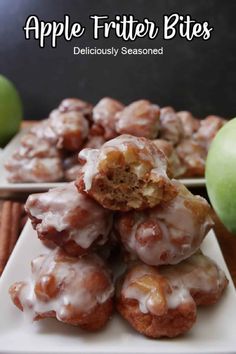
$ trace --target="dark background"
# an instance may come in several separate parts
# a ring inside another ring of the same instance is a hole
[[[78,97],[96,103],[103,95],[114,97],[126,103],[141,98],[147,98],[162,106],[171,104],[177,109],[188,109],[201,118],[212,113],[228,117],[236,116],[236,73],[235,69],[236,47],[236,0],[230,0],[184,0],[138,0],[134,1],[84,0],[0,0],[0,72],[14,81],[22,96],[27,119],[36,119],[45,117],[65,97]],[[89,21],[89,15],[96,14],[102,15],[133,14],[138,18],[148,17],[152,20],[158,20],[161,28],[162,15],[174,13],[189,14],[198,21],[208,20],[214,29],[210,40],[195,39],[191,43],[184,39],[176,38],[170,41],[162,41],[160,34],[153,42],[147,39],[140,39],[132,43],[126,43],[113,37],[96,41],[92,39],[91,28],[93,23]],[[81,22],[86,28],[86,34],[81,38],[66,42],[60,38],[57,49],[52,49],[47,41],[45,49],[40,49],[37,41],[31,40],[25,41],[23,29],[27,16],[35,13],[42,20],[63,20],[64,14],[70,14],[73,21]],[[159,47],[164,46],[164,56],[73,56],[73,46],[108,47]]]

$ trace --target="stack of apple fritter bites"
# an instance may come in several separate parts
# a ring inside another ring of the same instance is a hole
[[[26,203],[26,210],[39,238],[49,250],[32,261],[31,266],[32,274],[31,279],[13,284],[10,289],[11,298],[17,307],[30,315],[35,320],[53,317],[62,322],[78,326],[90,331],[101,329],[112,315],[115,308],[126,321],[139,332],[147,336],[155,338],[177,336],[190,330],[196,320],[198,306],[214,304],[221,296],[228,282],[222,270],[198,249],[213,224],[210,207],[206,200],[199,196],[195,196],[178,181],[173,178],[173,166],[168,161],[160,142],[154,139],[159,128],[166,137],[174,134],[177,140],[177,114],[169,107],[163,116],[163,122],[159,120],[159,108],[147,101],[138,101],[125,108],[120,103],[110,99],[104,99],[94,109],[93,127],[95,146],[89,143],[79,153],[79,167],[76,172],[76,180],[44,193],[30,195]],[[83,144],[73,135],[64,135],[60,133],[58,144],[69,147]],[[68,108],[77,102],[66,102],[61,105],[62,112],[74,112]],[[166,115],[175,122],[169,130],[163,126]],[[89,120],[83,121],[85,116],[81,114],[81,125],[86,125],[89,130]],[[62,132],[60,119],[55,118],[58,132]],[[181,118],[186,120],[185,129],[190,115],[181,113]],[[123,273],[117,277],[113,269],[123,269]],[[91,108],[81,103],[81,107],[89,114]],[[102,131],[103,137],[97,145],[98,131]],[[63,113],[57,111],[51,115],[51,120]],[[187,139],[177,146],[187,143]],[[117,136],[117,130],[121,135]]]

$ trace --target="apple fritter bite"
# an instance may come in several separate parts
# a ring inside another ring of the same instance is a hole
[[[175,111],[172,107],[162,107],[160,111],[160,132],[159,136],[160,138],[170,142],[174,145],[176,145],[182,138],[184,133],[182,123],[180,119]]]
[[[152,142],[156,144],[156,145],[165,155],[168,161],[168,167],[167,172],[170,177],[172,177],[176,178],[183,175],[186,171],[186,167],[182,164],[178,156],[172,143],[169,141],[161,139],[156,139]]]
[[[5,167],[8,172],[7,180],[14,183],[27,182],[49,182],[60,181],[63,177],[62,157],[56,146],[57,142],[57,138],[55,134],[50,128],[47,120],[44,120],[32,127],[21,139],[19,145],[8,161],[5,163]]]
[[[48,119],[45,119],[35,124],[30,128],[29,133],[34,135],[40,140],[45,140],[49,142],[54,146],[56,146],[58,139],[57,135],[56,134],[51,127]],[[24,140],[24,136],[22,139]]]
[[[107,142],[99,149],[84,149],[79,154],[79,158],[83,166],[76,182],[77,187],[80,192],[88,194],[100,203],[103,207],[114,210],[120,210],[125,211],[133,209],[143,209],[157,205],[161,202],[172,199],[176,194],[176,188],[166,174],[167,166],[167,161],[164,155],[151,140],[136,137],[129,135],[122,135]]]
[[[158,132],[159,128],[159,122],[160,110],[159,106],[153,104],[147,100],[138,100],[125,107],[125,108],[116,115],[117,119],[116,126],[116,131],[120,134],[130,134],[139,137],[144,137],[149,139],[153,139],[157,137]]]
[[[17,282],[10,287],[9,292],[13,302],[21,311],[26,312],[34,321],[46,318],[55,318],[59,321],[72,325],[79,326],[85,330],[92,331],[101,329],[107,322],[112,314],[113,306],[113,299],[114,287],[112,281],[111,273],[101,258],[94,254],[85,255],[78,258],[70,256],[61,249],[57,248],[45,255],[42,255],[34,259],[31,264],[32,277],[26,281]]]
[[[61,112],[60,109],[55,109],[50,113],[49,118],[49,123],[52,129],[58,137],[57,147],[60,149],[64,149],[70,151],[77,151],[81,148],[87,137],[89,132],[89,124],[83,113],[80,111],[73,110],[65,111]]]
[[[105,244],[112,226],[112,213],[108,210],[104,209],[92,199],[78,192],[73,183],[69,183],[64,186],[52,189],[45,193],[33,194],[29,196],[25,205],[26,210],[38,235],[41,240],[48,240],[63,248],[69,254],[74,255],[78,255],[86,253],[96,246]]]
[[[194,133],[199,129],[200,124],[199,120],[194,117],[189,111],[180,111],[176,113],[182,124],[183,130],[183,139],[185,139],[192,138]]]
[[[34,182],[38,183],[43,182],[51,182],[60,181],[63,177],[63,171],[61,158],[57,157],[52,157],[46,158],[48,157],[20,158],[16,158],[13,156],[5,163],[5,167],[8,172],[8,181],[15,183],[26,182]]]
[[[218,301],[227,285],[228,281],[223,272],[211,259],[199,252],[188,259],[174,266],[151,267],[141,263],[131,266],[118,285],[117,296],[117,308],[121,315],[139,332],[149,337],[157,338],[164,337],[175,337],[184,333],[191,329],[196,320],[197,309],[197,305],[211,305]]]
[[[65,157],[63,161],[64,174],[65,180],[71,182],[71,181],[75,181],[78,175],[80,170],[82,167],[78,159],[78,152],[76,152],[65,156]]]
[[[116,127],[115,128],[117,118],[116,114],[121,111],[124,107],[124,105],[120,102],[114,99],[108,97],[104,97],[104,98],[100,100],[94,108],[93,111],[93,120],[96,126],[97,125],[98,125],[98,129],[102,127],[104,139],[107,140],[111,139],[117,136]]]
[[[27,132],[21,139],[20,144],[16,151],[14,152],[12,156],[17,159],[21,159],[25,158],[30,159],[35,157],[42,158],[60,157],[60,153],[56,147],[56,145],[51,142],[50,139],[42,138],[41,137],[36,135],[32,132]]]
[[[185,168],[185,172],[180,176],[182,177],[203,177],[205,172],[205,160],[206,162],[207,151],[203,145],[197,141],[192,139],[184,139],[178,144],[176,148],[176,152],[180,160],[183,167]]]
[[[76,98],[65,98],[60,104],[58,108],[60,112],[67,112],[72,111],[81,112],[85,117],[87,119],[90,121],[92,120],[92,114],[93,106],[89,103],[80,99]]]
[[[140,211],[131,211],[127,213],[120,213],[116,220],[115,228],[123,245],[126,250],[147,264],[152,265],[176,264],[189,257],[196,252],[207,233],[213,225],[213,222],[210,215],[211,211],[210,207],[206,200],[202,197],[193,195],[184,185],[177,181],[172,181],[178,193],[176,197],[169,201],[162,203],[151,209]]]
[[[200,121],[200,125],[198,130],[194,135],[194,139],[198,141],[200,143],[208,150],[211,143],[217,133],[225,123],[226,121],[222,118],[218,116],[213,115],[209,115],[211,116],[208,116],[204,119]]]

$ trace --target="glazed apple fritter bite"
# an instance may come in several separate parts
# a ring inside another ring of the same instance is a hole
[[[77,177],[82,166],[81,165],[79,162],[78,157],[78,152],[74,152],[70,153],[65,156],[64,157],[63,161],[64,177],[66,181],[70,182],[75,181],[75,180]]]
[[[200,143],[208,150],[211,143],[217,133],[225,123],[226,121],[222,118],[218,116],[213,115],[209,115],[211,116],[208,116],[204,119],[200,121],[200,125],[198,130],[194,135],[194,139]]]
[[[114,99],[108,97],[104,97],[104,98],[100,100],[94,108],[93,111],[93,119],[94,123],[98,126],[97,129],[102,128],[103,136],[105,140],[108,140],[113,138],[117,136],[116,127],[117,113],[121,111],[124,107],[124,105],[120,102]]]
[[[42,158],[38,157],[30,158],[20,158],[11,157],[4,166],[8,172],[7,180],[13,183],[28,182],[34,182],[38,183],[43,182],[50,182],[61,181],[63,177],[63,172],[61,159],[58,157]]]
[[[181,176],[182,177],[203,177],[205,172],[205,164],[207,155],[207,151],[206,149],[202,144],[195,140],[191,139],[184,139],[177,145],[176,150],[176,152],[183,167],[184,167],[185,171]]]
[[[172,143],[169,141],[162,139],[157,139],[153,140],[153,142],[165,155],[168,161],[168,168],[167,170],[168,176],[172,177],[177,178],[181,176],[185,173],[186,169],[181,162],[178,156]]]
[[[63,162],[64,172],[64,176],[66,181],[75,181],[79,174],[82,168],[82,166],[80,162],[79,163],[78,154],[80,152],[76,152],[71,155],[66,157]],[[89,135],[87,140],[85,144],[84,143],[83,148],[88,148],[99,149],[105,142],[103,136],[99,135]]]
[[[227,285],[228,281],[223,272],[211,259],[199,252],[191,257],[175,266],[152,267],[141,263],[133,265],[130,268],[119,282],[117,292],[117,308],[123,318],[127,320],[137,331],[149,337],[155,338],[166,337],[175,337],[184,333],[191,329],[196,320],[197,310],[197,305],[211,305],[218,301]]]
[[[49,182],[60,181],[63,177],[62,156],[56,147],[57,139],[54,133],[49,126],[47,121],[45,120],[37,124],[22,137],[19,145],[13,154],[5,164],[5,167],[8,172],[7,180],[14,183],[27,182]]]
[[[180,119],[175,111],[172,107],[162,107],[160,111],[160,132],[159,136],[160,138],[172,143],[174,145],[176,145],[183,137],[184,132],[181,120]]]
[[[210,206],[204,198],[194,195],[183,185],[180,182],[172,181],[178,193],[176,197],[153,208],[142,211],[131,211],[127,213],[121,213],[117,216],[115,227],[119,239],[123,245],[127,252],[149,265],[176,264],[189,257],[196,252],[207,233],[213,225],[213,222],[210,215],[211,211]]]
[[[122,135],[105,143],[100,149],[84,149],[79,153],[79,157],[83,166],[76,182],[77,187],[80,192],[85,193],[97,200],[103,207],[114,210],[120,210],[125,211],[133,209],[143,209],[157,205],[161,202],[172,199],[176,194],[176,188],[166,174],[167,166],[167,161],[164,155],[151,140],[136,137],[129,135]]]
[[[125,107],[125,108],[116,115],[117,119],[116,124],[116,129],[117,133],[122,134],[130,134],[134,136],[140,137],[144,137],[150,139],[155,139],[157,136],[159,130],[159,126],[160,108],[156,105],[147,100],[138,100]]]
[[[83,114],[79,111],[65,111],[61,112],[59,109],[55,109],[50,113],[49,118],[49,123],[54,131],[58,138],[57,146],[59,149],[63,149],[71,151],[78,151],[82,146],[88,135],[89,131],[89,125],[88,121]]]
[[[185,139],[192,138],[194,133],[199,129],[200,123],[198,119],[193,116],[191,112],[187,111],[180,111],[176,113],[182,124],[183,131],[182,138]]]
[[[85,195],[79,193],[73,183],[68,183],[67,185],[49,190],[48,192],[30,195],[26,201],[25,208],[40,239],[50,241],[64,249],[68,254],[75,255],[80,255],[88,252],[96,246],[105,244],[112,226],[112,213],[108,210],[104,209],[97,203]]]
[[[60,112],[64,112],[75,111],[82,113],[85,117],[87,119],[90,121],[92,120],[92,112],[93,108],[92,104],[77,98],[65,98],[60,104],[58,108]]]
[[[70,256],[61,249],[57,248],[45,255],[42,255],[34,259],[31,264],[32,277],[28,280],[15,283],[10,287],[9,292],[13,302],[21,311],[26,312],[34,321],[46,318],[55,318],[59,321],[72,325],[78,326],[89,331],[99,330],[106,324],[112,314],[113,306],[113,299],[114,288],[111,273],[101,258],[94,254],[85,255],[78,258]]]

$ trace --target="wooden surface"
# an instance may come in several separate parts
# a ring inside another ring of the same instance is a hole
[[[213,211],[213,217],[215,222],[215,226],[214,229],[224,257],[232,277],[235,285],[236,287],[236,234],[235,236],[228,231],[226,229],[223,225],[219,220],[214,212]],[[198,189],[192,189],[191,191],[196,194],[199,194],[207,198],[207,194],[205,188],[202,188]],[[23,215],[19,217],[21,217],[20,224],[23,224],[25,221],[25,216]],[[22,126],[28,126],[33,122],[26,122],[28,123],[23,123]],[[1,221],[1,212],[0,215],[0,225],[2,224]],[[2,246],[0,243],[0,250]],[[21,201],[22,205],[23,205],[22,199]],[[1,234],[0,236],[0,242],[1,240]],[[1,226],[0,228],[0,233],[1,231]],[[26,195],[25,198],[27,197]]]

